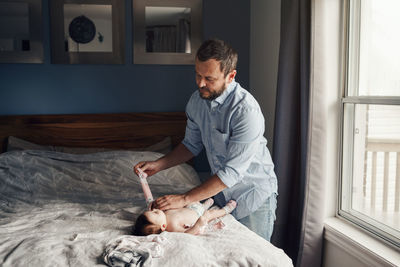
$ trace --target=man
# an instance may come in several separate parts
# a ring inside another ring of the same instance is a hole
[[[196,82],[199,88],[191,97],[186,107],[187,121],[186,131],[184,140],[170,153],[155,161],[140,162],[135,167],[136,173],[138,166],[150,176],[160,171],[187,161],[200,153],[204,145],[213,175],[197,187],[182,195],[167,195],[156,199],[153,207],[163,210],[183,207],[189,203],[206,199],[213,196],[217,204],[222,207],[231,199],[236,200],[237,206],[232,215],[250,229],[269,241],[272,234],[275,217],[277,186],[277,181],[270,154],[266,146],[267,140],[263,137],[264,131],[264,119],[259,106],[253,96],[239,85],[234,79],[236,75],[237,53],[227,44],[222,40],[212,39],[204,42],[197,52],[195,65],[196,75]]]

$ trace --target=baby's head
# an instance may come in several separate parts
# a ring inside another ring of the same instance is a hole
[[[137,236],[143,236],[153,234],[158,234],[164,231],[165,231],[167,223],[165,213],[161,210],[157,209],[153,209],[155,210],[147,211],[138,216],[133,230],[133,234]]]

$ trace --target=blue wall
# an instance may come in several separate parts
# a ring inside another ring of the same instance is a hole
[[[125,65],[63,65],[50,63],[50,32],[48,4],[49,0],[43,0],[44,64],[0,64],[0,115],[39,114],[108,113],[132,112],[173,111],[183,111],[187,101],[191,94],[196,88],[194,77],[194,67],[185,65],[134,65],[132,58],[132,4],[130,0],[126,0],[126,32]],[[236,79],[243,87],[248,88],[249,82],[250,11],[250,1],[236,0],[203,0],[203,38],[217,37],[226,40],[239,52],[238,74]]]

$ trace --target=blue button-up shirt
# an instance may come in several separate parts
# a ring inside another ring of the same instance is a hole
[[[215,197],[217,205],[224,206],[227,200],[233,199],[237,201],[237,207],[232,214],[237,220],[249,215],[260,207],[272,193],[277,193],[277,180],[274,170],[274,166],[267,145],[267,141],[264,137],[264,118],[257,102],[253,96],[236,82],[232,81],[223,93],[213,101],[202,99],[198,91],[193,93],[186,107],[187,123],[185,137],[182,143],[195,155],[200,154],[204,144],[212,173],[217,175],[227,187]]]

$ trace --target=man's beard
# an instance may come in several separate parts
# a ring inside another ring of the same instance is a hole
[[[200,97],[203,99],[211,101],[217,98],[225,91],[226,87],[224,84],[219,90],[212,92],[206,87],[205,86],[200,88],[201,89],[206,90],[210,93],[208,96],[204,96],[200,91]]]

